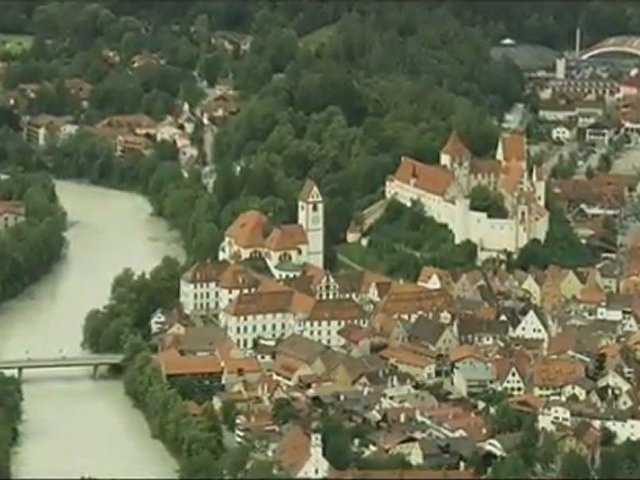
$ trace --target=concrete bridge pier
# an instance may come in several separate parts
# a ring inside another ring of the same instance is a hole
[[[17,376],[18,380],[21,380],[22,378],[23,368],[18,368],[17,371]]]
[[[92,368],[92,379],[96,379],[98,374],[99,365],[94,365]]]

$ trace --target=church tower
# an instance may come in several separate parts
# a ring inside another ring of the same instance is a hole
[[[307,178],[298,198],[298,224],[302,226],[306,233],[308,241],[308,245],[307,262],[320,268],[324,269],[324,205],[322,197],[316,184],[311,180]]]

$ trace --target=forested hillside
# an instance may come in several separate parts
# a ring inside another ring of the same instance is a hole
[[[353,213],[379,197],[386,176],[393,172],[401,154],[410,154],[428,162],[436,160],[439,149],[451,129],[455,127],[477,155],[490,155],[499,134],[494,122],[515,101],[522,99],[523,81],[519,68],[507,61],[492,61],[489,48],[505,35],[526,41],[538,41],[560,49],[571,44],[578,18],[584,23],[585,41],[635,29],[640,17],[636,6],[619,3],[439,2],[191,2],[159,3],[112,1],[99,3],[5,3],[0,31],[34,34],[32,49],[19,59],[11,59],[3,82],[6,90],[19,84],[56,79],[53,86],[38,93],[29,113],[73,114],[80,123],[91,124],[111,114],[144,112],[160,120],[172,110],[177,100],[195,104],[205,96],[199,77],[210,86],[229,78],[241,94],[241,112],[216,135],[215,160],[218,177],[213,196],[190,192],[179,175],[157,175],[152,200],[158,211],[182,229],[189,247],[197,234],[189,225],[207,224],[207,237],[219,241],[221,233],[239,211],[252,207],[261,209],[278,221],[295,218],[295,195],[308,175],[318,182],[326,200],[328,244],[340,243]],[[211,43],[212,34],[223,30],[253,35],[252,47],[247,55],[231,54]],[[62,87],[61,80],[79,76],[94,85],[88,107],[81,113]],[[142,52],[158,53],[167,62],[130,71],[129,59]],[[105,50],[115,51],[122,59],[119,67],[107,68],[103,56]],[[149,163],[140,189],[149,190],[154,165]],[[122,168],[102,166],[94,176]],[[107,184],[137,183],[110,179]],[[211,253],[217,250],[216,242],[209,241]],[[194,218],[197,212],[206,212],[206,218]]]

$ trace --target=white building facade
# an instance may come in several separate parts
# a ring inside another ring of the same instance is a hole
[[[454,234],[456,243],[470,240],[478,245],[481,251],[516,252],[532,239],[544,240],[549,226],[549,216],[545,206],[545,180],[538,177],[538,173],[534,168],[532,176],[527,173],[526,160],[526,144],[522,134],[512,133],[500,140],[496,154],[497,160],[473,160],[469,151],[454,132],[441,152],[440,165],[427,165],[404,155],[394,175],[388,177],[385,187],[385,198],[393,198],[408,206],[416,202],[422,204],[425,214],[448,226]],[[471,210],[469,194],[474,185],[485,185],[502,193],[509,213],[507,218],[491,218],[484,212]]]

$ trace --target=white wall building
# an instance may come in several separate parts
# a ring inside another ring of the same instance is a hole
[[[479,160],[471,158],[471,154],[454,131],[441,152],[440,165],[427,165],[404,155],[395,174],[387,178],[385,192],[386,198],[393,198],[408,206],[417,201],[423,205],[425,213],[452,229],[456,243],[471,239],[481,251],[500,252],[516,252],[532,239],[544,240],[548,229],[549,216],[545,206],[545,180],[539,177],[536,169],[529,176],[526,165],[526,140],[521,133],[509,133],[500,139],[496,153],[496,160]],[[471,210],[468,196],[473,186],[483,184],[502,193],[509,213],[507,218],[490,218],[486,213]]]
[[[310,180],[306,180],[298,198],[298,220],[297,224],[280,225],[268,232],[268,218],[254,209],[240,214],[225,233],[225,238],[219,248],[219,259],[235,262],[249,258],[264,258],[276,278],[296,277],[305,263],[324,269],[324,202],[316,184]]]

